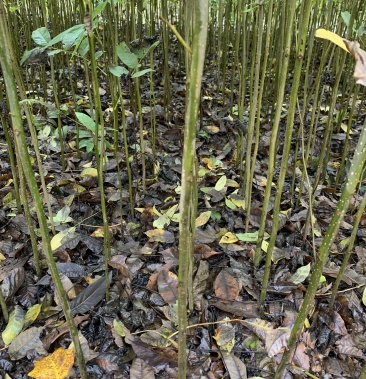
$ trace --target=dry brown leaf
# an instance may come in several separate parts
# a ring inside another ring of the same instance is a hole
[[[159,292],[163,299],[169,304],[175,304],[177,300],[178,292],[178,278],[175,274],[171,272],[166,270],[163,270],[159,273],[158,277],[158,281],[157,283]]]
[[[214,288],[215,294],[219,299],[224,300],[222,299],[229,300],[235,300],[239,294],[240,290],[239,282],[229,271],[229,270],[224,268],[218,275],[214,283]]]
[[[349,51],[354,57],[356,61],[356,63],[354,73],[354,79],[355,77],[357,83],[366,86],[366,52],[362,49],[360,48],[360,44],[356,41],[349,41],[344,39],[344,43],[346,44],[347,48]]]

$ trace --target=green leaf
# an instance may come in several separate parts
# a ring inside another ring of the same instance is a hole
[[[75,112],[75,114],[79,122],[89,130],[93,132],[95,132],[95,123],[93,119],[91,117],[84,113],[79,112]]]
[[[154,70],[150,68],[146,69],[145,69],[137,72],[132,75],[132,78],[140,77],[149,72],[153,72]]]
[[[236,205],[230,200],[227,198],[225,198],[225,203],[227,207],[233,210],[234,210],[238,209]]]
[[[114,76],[119,77],[123,75],[127,75],[129,72],[125,67],[121,66],[117,66],[113,65],[114,66],[110,66],[109,70]]]
[[[118,56],[125,65],[132,69],[136,68],[138,64],[138,60],[136,55],[130,51],[131,50],[127,47],[126,43],[122,42],[124,43],[119,44],[116,49],[117,53]]]
[[[10,315],[8,323],[5,329],[2,333],[2,338],[5,344],[7,345],[11,343],[19,334],[22,330],[24,325],[25,316],[25,312],[20,306],[16,305]]]
[[[63,45],[65,45],[68,47],[73,44],[80,38],[86,35],[84,24],[77,24],[79,25],[74,25],[74,26],[59,34],[50,41],[47,43],[46,47],[49,47],[54,45],[57,43],[62,41]]]
[[[50,33],[49,32],[46,27],[42,27],[37,29],[32,32],[32,38],[35,43],[40,46],[46,46],[49,42],[51,39]]]
[[[160,229],[164,229],[165,226],[169,226],[170,224],[171,219],[169,218],[167,214],[162,214],[162,215],[157,218],[159,219],[154,220],[153,225],[155,228]]]
[[[308,265],[300,267],[295,273],[294,276],[293,274],[289,280],[289,281],[295,284],[298,284],[303,282],[308,276],[310,272],[310,262]]]
[[[212,211],[211,216],[212,220],[217,221],[215,220],[220,220],[221,218],[221,213],[218,211]]]
[[[103,1],[96,6],[93,10],[92,16],[93,20],[102,12],[107,4],[111,2],[109,0],[107,1]]]
[[[144,47],[140,49],[136,52],[135,53],[139,59],[141,59],[145,57],[149,52],[157,46],[159,45],[160,41],[156,41],[156,42],[151,45],[152,46]]]
[[[23,65],[24,63],[25,62],[32,59],[32,57],[42,53],[45,49],[43,48],[37,47],[35,48],[24,52],[24,53],[21,59],[20,64]]]
[[[38,139],[42,140],[47,138],[50,135],[51,131],[51,127],[50,125],[46,125],[38,134]]]
[[[58,223],[63,223],[72,222],[73,220],[69,215],[71,210],[69,206],[64,206],[61,210],[57,212],[56,216],[54,217],[54,221]]]
[[[78,48],[78,52],[82,58],[83,57],[89,52],[89,42],[87,38],[83,39]]]
[[[349,12],[347,11],[343,11],[345,12],[341,12],[341,16],[343,20],[347,26],[349,25],[350,17],[351,16]]]
[[[209,194],[211,192],[212,188],[210,187],[203,187],[199,189],[204,193]]]
[[[219,192],[225,187],[227,180],[227,179],[226,175],[224,175],[216,182],[215,189],[215,190]]]
[[[81,149],[85,147],[87,152],[89,153],[93,151],[94,147],[94,144],[93,139],[85,139],[79,142],[79,148]]]
[[[257,230],[256,232],[248,233],[237,233],[236,235],[240,241],[249,242],[257,242],[258,238],[258,236],[259,232]],[[268,233],[265,233],[264,238],[268,238]]]

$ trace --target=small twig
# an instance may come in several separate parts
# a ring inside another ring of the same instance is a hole
[[[159,19],[166,23],[172,31],[176,36],[185,49],[191,54],[192,54],[192,50],[191,49],[177,30],[174,25],[173,25],[168,21],[162,17],[160,15]]]

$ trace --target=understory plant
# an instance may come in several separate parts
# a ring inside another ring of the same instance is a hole
[[[287,364],[290,360],[294,352],[299,336],[313,304],[313,301],[317,292],[321,277],[330,252],[332,244],[336,238],[340,227],[348,209],[352,197],[359,182],[366,163],[366,118],[356,147],[353,156],[348,174],[335,210],[319,250],[316,254],[313,269],[304,299],[297,316],[288,341],[287,347],[277,368],[274,378],[281,379]],[[345,39],[342,39],[333,33],[327,32],[319,31],[318,36],[322,38],[327,38],[353,55],[356,61],[354,76],[359,84],[366,86],[366,81],[364,73],[366,68],[365,64],[366,52],[361,49],[358,42],[351,42]],[[362,371],[362,377],[364,378],[366,374],[365,366]],[[338,277],[335,286],[338,287],[339,279]],[[330,303],[332,305],[334,301],[334,294]],[[339,270],[338,275],[340,276],[342,271]],[[347,254],[345,259],[347,262]],[[361,209],[364,204],[363,201]]]
[[[42,246],[53,281],[57,295],[61,301],[62,308],[67,322],[74,345],[79,366],[80,375],[82,379],[87,379],[87,375],[83,353],[79,339],[78,334],[66,295],[66,293],[62,285],[61,281],[52,252],[48,227],[45,213],[43,207],[43,201],[40,194],[36,180],[27,146],[21,113],[15,78],[14,71],[18,70],[10,42],[9,32],[2,3],[0,6],[0,44],[2,47],[0,50],[0,62],[6,87],[6,92],[10,106],[11,120],[18,158],[18,162],[22,167],[28,186],[34,201],[42,239]],[[19,81],[18,85],[22,85]]]

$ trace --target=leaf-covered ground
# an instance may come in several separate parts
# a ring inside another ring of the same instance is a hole
[[[146,193],[142,192],[138,121],[129,97],[129,78],[123,79],[128,140],[133,180],[134,216],[131,212],[122,136],[117,161],[112,151],[108,151],[104,179],[112,249],[109,299],[105,300],[106,282],[104,271],[101,207],[93,154],[87,151],[92,145],[91,134],[81,126],[80,155],[76,152],[75,111],[88,114],[89,106],[83,72],[69,72],[78,87],[77,104],[73,103],[69,88],[64,88],[62,95],[62,123],[64,131],[66,170],[62,171],[56,122],[52,115],[52,106],[33,106],[46,181],[54,216],[56,235],[52,241],[59,271],[68,295],[83,346],[90,378],[175,378],[177,374],[176,314],[178,257],[178,212],[185,96],[185,75],[171,62],[171,101],[167,111],[163,106],[162,69],[158,63],[154,75],[156,105],[154,111],[150,107],[150,83],[142,79],[141,92],[146,139],[147,184]],[[309,202],[307,190],[295,207],[300,174],[299,157],[291,156],[281,208],[280,227],[273,258],[269,290],[263,314],[257,309],[264,267],[254,268],[253,259],[266,180],[270,127],[270,121],[266,116],[261,119],[260,142],[253,184],[253,202],[250,212],[244,209],[240,170],[237,163],[239,130],[245,131],[247,118],[240,123],[227,100],[223,103],[215,81],[215,74],[207,63],[202,91],[201,123],[197,138],[198,186],[198,204],[192,308],[189,312],[188,349],[189,378],[272,378],[274,368],[279,361],[306,290],[308,276],[337,201],[340,188],[333,185],[345,138],[345,132],[333,135],[327,174],[315,197],[314,214],[314,235],[304,229]],[[0,351],[0,376],[16,379],[25,378],[34,368],[34,362],[61,348],[69,348],[70,338],[46,264],[42,257],[43,277],[36,275],[25,215],[16,213],[7,147],[1,130],[0,159],[0,215],[1,289],[9,309],[17,320],[3,336],[4,343],[12,341]],[[346,217],[327,263],[312,312],[301,334],[287,378],[305,378],[310,371],[317,378],[357,378],[365,358],[364,351],[366,347],[365,312],[362,295],[365,284],[365,232],[362,221],[350,263],[342,279],[334,309],[328,307],[330,292],[341,263],[361,195],[352,198],[352,208]],[[113,128],[111,100],[107,83],[101,79],[100,86],[106,128]],[[156,115],[156,155],[151,146],[151,116]],[[323,123],[318,129],[314,147],[315,157],[322,141]],[[362,127],[354,123],[349,155]],[[280,163],[284,129],[282,127],[277,150]],[[117,164],[120,168],[123,188],[121,205]],[[319,162],[314,159],[308,173],[311,179]],[[272,213],[270,205],[266,228],[271,233]],[[106,138],[112,144],[113,129],[108,129]],[[5,331],[6,322],[0,317],[0,330]],[[70,378],[77,377],[77,366],[70,372]],[[249,234],[244,231],[247,217],[250,225]],[[323,122],[329,116],[324,109]],[[294,136],[299,126],[297,119]]]

